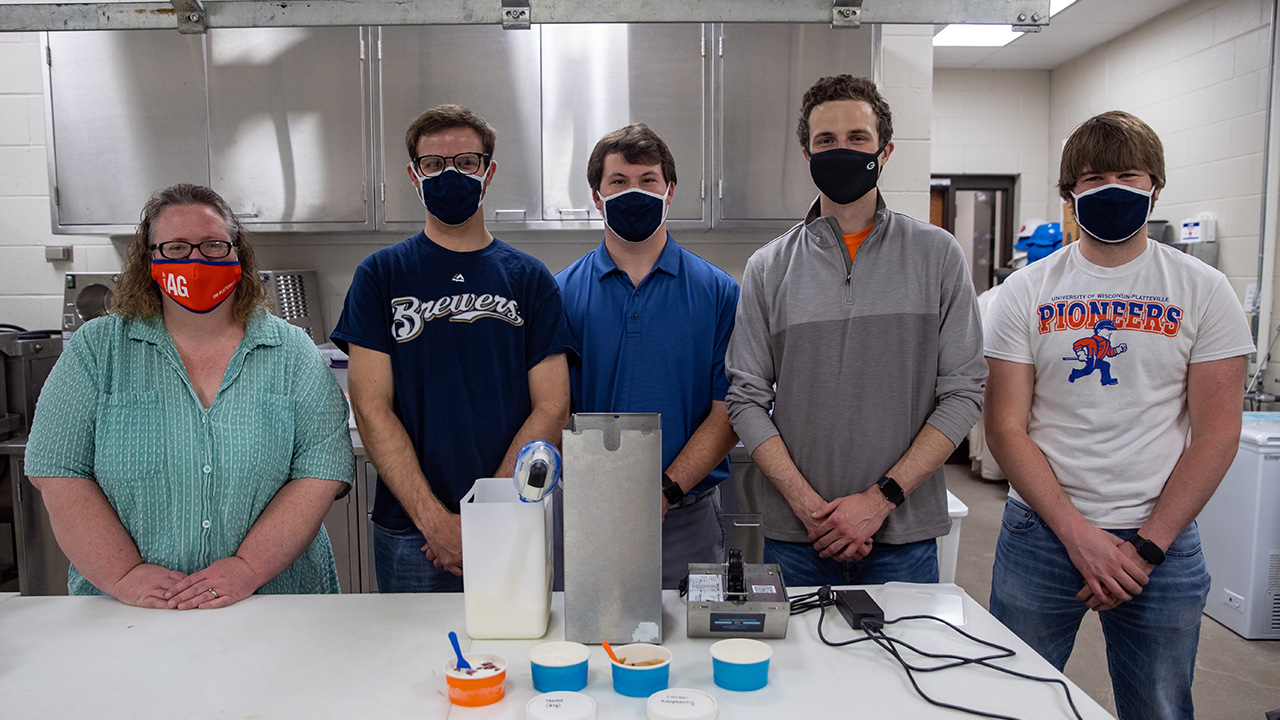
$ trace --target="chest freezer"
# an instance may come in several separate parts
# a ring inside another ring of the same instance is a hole
[[[1280,413],[1245,413],[1238,453],[1219,487],[1198,518],[1205,560],[1213,582],[1204,613],[1247,639],[1280,639],[1280,521],[1280,419]]]

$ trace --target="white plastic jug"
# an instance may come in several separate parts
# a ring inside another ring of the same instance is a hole
[[[540,638],[545,634],[549,623],[553,568],[553,533],[551,496],[534,503],[521,501],[511,478],[480,478],[461,502],[461,518],[463,553],[464,600],[467,634],[474,639],[519,639]]]

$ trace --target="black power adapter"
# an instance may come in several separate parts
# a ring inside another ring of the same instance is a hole
[[[863,620],[873,620],[879,625],[884,623],[884,614],[882,609],[869,595],[865,590],[836,590],[832,592],[834,598],[834,602],[841,614],[853,629],[862,629]]]

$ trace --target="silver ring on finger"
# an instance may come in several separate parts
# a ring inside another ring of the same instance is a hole
[[[215,589],[211,587],[208,591],[213,597],[216,600],[219,596]]]

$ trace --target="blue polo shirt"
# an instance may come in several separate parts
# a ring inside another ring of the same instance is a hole
[[[723,359],[733,329],[739,290],[737,283],[722,270],[679,246],[669,234],[664,248],[651,273],[636,286],[611,258],[604,243],[557,274],[574,347],[582,361],[569,370],[575,411],[661,413],[664,469],[672,462],[710,412],[712,401],[723,401],[729,388]],[[727,457],[691,490],[696,494],[707,491],[728,477],[729,462]]]

